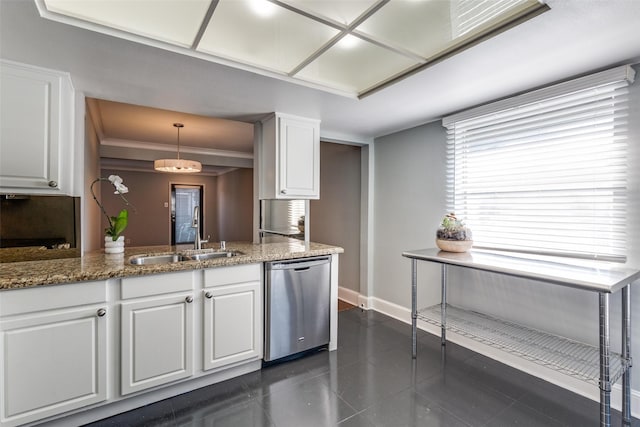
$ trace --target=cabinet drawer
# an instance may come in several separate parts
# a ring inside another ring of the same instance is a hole
[[[121,285],[122,299],[126,299],[158,295],[176,292],[189,291],[193,289],[193,271],[186,271],[184,272],[171,273],[133,277],[129,277],[121,279]]]
[[[93,304],[98,304],[106,302],[106,281],[97,281],[95,282],[85,282],[46,286],[38,286],[30,288],[5,291],[0,292],[0,313],[4,316],[29,313],[46,310],[51,310]]]
[[[209,287],[218,286],[255,281],[260,281],[261,275],[261,268],[262,264],[252,264],[248,265],[206,269],[204,272],[204,283],[205,287]]]

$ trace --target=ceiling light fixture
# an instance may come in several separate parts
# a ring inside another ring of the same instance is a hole
[[[177,159],[160,159],[154,161],[154,169],[161,172],[180,173],[194,173],[201,172],[202,168],[201,163],[197,161],[180,159],[180,128],[185,126],[181,123],[174,123],[173,126],[177,128],[178,133],[177,140]]]

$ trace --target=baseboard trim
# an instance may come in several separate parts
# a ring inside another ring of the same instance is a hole
[[[339,286],[338,291],[338,298],[351,304],[363,309],[369,309],[369,298],[365,297],[359,293],[353,290]]]
[[[538,377],[595,401],[599,402],[599,388],[555,371],[525,360],[494,348],[485,345],[448,331],[447,336],[448,340],[532,375]],[[369,297],[367,307],[405,323],[411,324],[411,314],[410,309],[404,307],[376,297]],[[622,404],[622,384],[615,384],[612,389],[611,398],[611,407],[620,411]],[[632,416],[640,419],[640,390],[631,389],[631,400]],[[424,322],[418,322],[418,328],[434,335],[440,336],[440,329]]]

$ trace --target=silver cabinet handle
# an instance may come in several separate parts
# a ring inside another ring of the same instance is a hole
[[[193,301],[193,296],[190,295],[185,298],[186,303],[192,303]]]
[[[59,184],[55,181],[52,180],[48,182],[48,186],[52,188],[56,188],[58,185]]]
[[[210,292],[206,292],[205,295],[206,298],[211,299],[213,296],[214,295]]]
[[[106,309],[102,308],[101,308],[97,310],[97,316],[100,317],[104,317],[106,314]]]

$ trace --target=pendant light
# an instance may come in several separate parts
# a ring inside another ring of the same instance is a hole
[[[154,161],[154,169],[161,172],[180,173],[194,173],[201,172],[202,168],[201,163],[197,161],[180,159],[180,128],[185,126],[181,123],[174,123],[173,125],[177,130],[178,133],[177,138],[177,159],[160,159]]]

